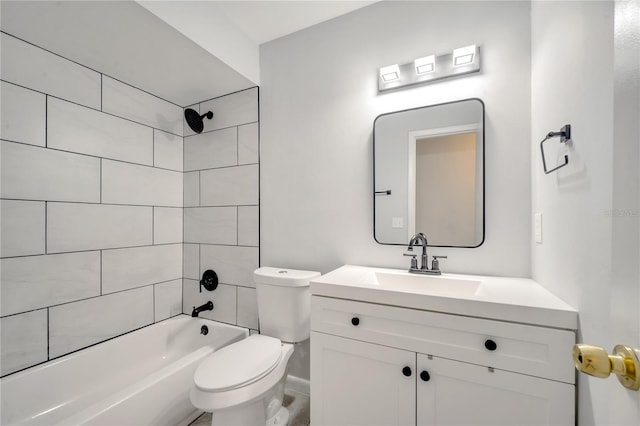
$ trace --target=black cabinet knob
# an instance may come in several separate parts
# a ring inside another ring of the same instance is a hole
[[[358,326],[360,322],[359,318],[357,317],[353,317],[351,320],[352,325],[354,326]]]
[[[430,380],[430,375],[426,370],[422,370],[424,371],[421,371],[420,376],[421,379],[426,382]]]
[[[409,366],[405,366],[402,370],[403,375],[408,377],[411,376],[412,372],[411,368]]]
[[[485,348],[490,351],[495,351],[497,348],[497,344],[494,340],[490,339],[487,339],[484,344]]]

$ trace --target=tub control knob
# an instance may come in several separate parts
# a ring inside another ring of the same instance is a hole
[[[497,348],[497,344],[494,340],[490,339],[487,339],[484,344],[485,348],[490,351],[495,351]]]
[[[219,281],[218,277],[215,271],[209,269],[204,272],[200,281],[199,291],[202,292],[202,286],[208,291],[212,291],[216,289],[218,285]]]
[[[412,371],[410,367],[409,366],[405,366],[402,370],[403,375],[407,377],[410,377],[412,375]]]
[[[430,379],[430,374],[425,370],[424,370],[420,373],[420,377],[422,381],[428,382]]]
[[[352,325],[354,326],[358,326],[360,322],[359,318],[357,317],[353,317],[351,320]]]

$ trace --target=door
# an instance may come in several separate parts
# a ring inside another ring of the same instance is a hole
[[[311,423],[315,426],[328,425],[415,425],[415,375],[416,353],[316,332],[311,332]]]
[[[417,354],[417,425],[489,425],[494,426],[533,425],[574,425],[574,386],[568,384],[500,370],[490,371],[487,367],[419,354]]]

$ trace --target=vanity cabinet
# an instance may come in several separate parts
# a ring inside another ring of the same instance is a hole
[[[575,375],[570,352],[575,341],[574,331],[477,318],[312,295],[311,311],[311,424],[316,425],[529,425],[575,425]]]
[[[311,351],[313,374],[312,381],[312,414],[311,425],[415,425],[416,413],[416,384],[415,380],[416,360],[415,353],[385,346],[330,335],[322,333],[311,332]]]
[[[498,426],[529,425],[533,426],[546,425],[574,425],[574,390],[572,385],[554,381],[457,361],[417,354],[418,361],[416,394],[417,400],[417,425],[484,425]]]

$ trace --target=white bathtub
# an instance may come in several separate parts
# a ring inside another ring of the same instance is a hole
[[[1,416],[0,424],[53,425],[179,425],[191,421],[198,413],[189,401],[189,393],[196,367],[203,358],[217,349],[246,337],[248,330],[207,320],[181,315],[0,379]],[[206,336],[200,333],[202,324],[210,330]]]

